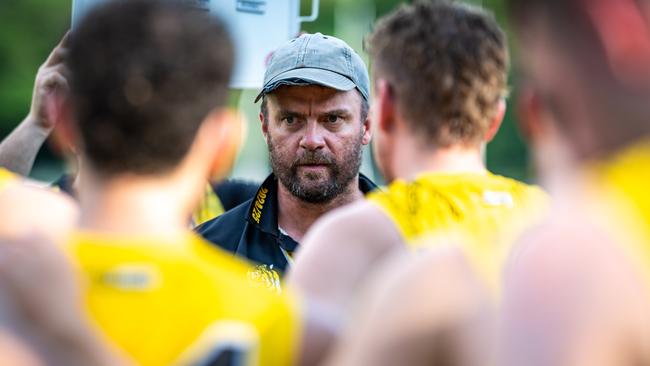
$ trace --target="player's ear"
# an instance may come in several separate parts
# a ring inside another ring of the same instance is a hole
[[[540,96],[535,90],[529,87],[523,88],[522,89],[518,97],[518,121],[519,127],[524,137],[529,143],[534,144],[542,139],[544,134],[543,111],[544,107]]]
[[[244,131],[242,116],[236,112],[228,108],[221,108],[213,111],[207,116],[203,123],[197,136],[198,143],[205,147],[201,153],[207,155],[211,160],[209,173],[212,180],[220,180],[227,176],[233,166],[240,148],[243,145]]]
[[[368,145],[372,139],[371,116],[372,111],[368,110],[366,114],[366,118],[362,121],[362,130],[363,134],[362,139],[362,144],[364,145]],[[364,100],[362,103],[368,103],[370,102]],[[370,109],[370,106],[366,108]]]
[[[60,108],[57,114],[59,117],[51,134],[50,144],[54,151],[64,157],[70,153],[75,154],[78,152],[76,147],[79,141],[78,127],[76,127],[71,104],[67,97],[65,100],[61,102],[58,108]]]
[[[375,91],[376,91],[373,116],[377,129],[382,132],[389,132],[394,128],[396,108],[394,94],[391,85],[384,79],[378,78],[375,83]]]
[[[269,121],[268,114],[269,116],[268,107],[270,95],[265,95],[262,100],[262,104],[261,109],[265,109],[266,115],[261,111],[260,110],[259,117],[261,125],[261,129],[263,134],[263,136],[267,144],[268,144],[268,127]]]
[[[487,131],[484,137],[485,142],[489,142],[493,140],[497,133],[502,123],[505,116],[506,108],[506,103],[504,99],[500,99],[498,105],[496,114],[490,123]]]

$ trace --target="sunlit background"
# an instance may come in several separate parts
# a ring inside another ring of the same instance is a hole
[[[72,0],[1,0],[0,5],[0,96],[0,137],[4,138],[26,115],[29,109],[34,78],[39,66],[69,27],[72,4]],[[363,48],[363,39],[370,31],[375,20],[405,1],[393,0],[320,0],[319,18],[315,22],[303,23],[302,30],[310,33],[319,32],[336,36],[344,40],[368,61]],[[486,158],[489,169],[496,173],[527,181],[534,181],[534,176],[529,164],[527,152],[516,126],[515,113],[516,90],[512,90],[508,103],[509,109],[502,127],[496,139],[488,145]],[[260,131],[258,115],[260,106],[253,103],[257,91],[252,89],[233,91],[231,103],[243,113],[248,126],[248,138],[232,174],[234,176],[260,181],[270,172],[266,147]],[[39,154],[31,175],[38,180],[53,181],[64,171],[64,164],[46,145]],[[508,29],[502,0],[470,1],[492,10],[503,27]],[[381,177],[376,176],[368,150],[361,170],[381,182]],[[301,11],[305,15],[310,9],[312,0],[302,0]],[[510,85],[517,75],[511,72]]]

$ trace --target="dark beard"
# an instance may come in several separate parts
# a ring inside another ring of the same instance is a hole
[[[347,189],[351,181],[357,177],[361,165],[362,151],[361,134],[356,142],[345,151],[340,163],[332,156],[324,153],[320,150],[306,152],[292,162],[286,161],[276,150],[270,134],[268,140],[268,145],[271,164],[274,173],[282,185],[294,196],[306,202],[317,204],[328,203],[341,194]],[[299,166],[308,164],[319,164],[326,165],[329,170],[329,176],[327,180],[317,182],[319,175],[307,173],[302,180],[298,173]]]

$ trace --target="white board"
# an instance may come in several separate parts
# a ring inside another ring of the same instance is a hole
[[[297,36],[302,22],[315,20],[318,15],[318,0],[312,0],[311,15],[304,17],[300,17],[300,0],[178,0],[184,3],[208,11],[222,19],[230,31],[235,47],[235,70],[230,84],[231,88],[242,89],[258,89],[262,87],[263,77],[268,59],[274,50],[288,40]],[[73,29],[93,7],[111,0],[73,0],[72,13],[72,25]]]

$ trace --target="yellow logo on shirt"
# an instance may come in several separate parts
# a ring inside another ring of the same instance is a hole
[[[249,270],[248,275],[249,283],[252,287],[257,288],[263,288],[279,293],[281,292],[281,284],[280,277],[279,273],[275,270],[273,265],[260,264]]]
[[[260,223],[261,213],[267,196],[268,190],[267,188],[261,188],[257,195],[251,215],[254,221],[259,224]]]

